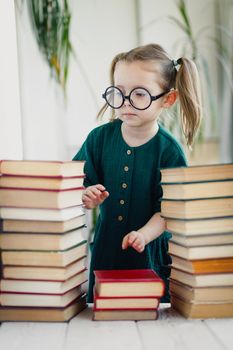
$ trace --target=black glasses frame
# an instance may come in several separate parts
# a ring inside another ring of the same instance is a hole
[[[169,90],[161,93],[161,94],[154,96],[151,95],[149,91],[145,88],[141,87],[137,87],[131,90],[132,91],[128,94],[130,95],[124,95],[123,93],[118,87],[114,86],[108,86],[105,91],[102,95],[102,98],[104,98],[108,106],[109,106],[114,109],[118,109],[122,107],[125,102],[126,99],[128,99],[132,107],[133,106],[135,109],[140,110],[145,110],[149,108],[151,106],[152,102],[160,98],[169,92],[171,91]],[[149,94],[150,98],[150,102],[148,106],[144,108],[141,108],[135,107],[131,99],[131,95],[136,89],[141,89],[146,91]],[[115,107],[110,104],[107,99],[107,93],[109,89],[111,89],[112,88],[118,90],[122,97],[122,103],[119,107]]]

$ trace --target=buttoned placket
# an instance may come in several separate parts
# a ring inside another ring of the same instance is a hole
[[[134,158],[134,154],[133,149],[132,149],[128,147],[124,151],[120,159],[121,165],[120,179],[119,186],[119,207],[118,205],[119,211],[117,217],[118,224],[119,223],[125,223],[128,215],[129,205],[129,200],[130,196],[129,196],[131,185],[131,180],[133,169]]]

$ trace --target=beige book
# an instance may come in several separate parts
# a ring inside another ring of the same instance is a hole
[[[56,294],[61,294],[65,293],[69,290],[78,286],[87,281],[87,275],[86,270],[84,270],[64,281],[48,281],[30,280],[8,279],[0,279],[0,285],[1,293],[6,292],[23,293],[27,293]]]
[[[87,307],[86,300],[86,296],[84,295],[65,307],[24,307],[0,306],[0,321],[15,321],[36,322],[61,322],[68,321]]]
[[[61,267],[66,266],[78,259],[87,255],[87,241],[85,240],[77,245],[66,250],[50,251],[2,251],[2,261],[3,265],[10,265],[31,266],[40,266],[57,267]]]
[[[8,278],[17,279],[48,280],[65,280],[85,269],[86,265],[86,256],[81,258],[64,267],[59,267],[37,266],[27,266],[5,265],[2,266],[2,277],[7,279]]]
[[[40,160],[42,161],[36,160],[2,160],[0,164],[0,172],[4,175],[32,176],[59,177],[64,177],[79,176],[85,174],[83,173],[84,165],[85,161],[46,161]]]
[[[233,303],[224,302],[222,303],[212,303],[214,302],[206,303],[195,303],[187,302],[184,300],[173,294],[171,296],[171,303],[172,307],[180,313],[187,318],[200,318],[204,319],[209,318],[228,318],[233,317]]]
[[[21,189],[7,188],[0,188],[0,206],[5,207],[14,207],[33,208],[37,208],[60,209],[83,204],[82,203],[82,197],[83,187],[78,188],[79,189],[57,190]]]
[[[18,232],[49,233],[63,233],[75,229],[84,225],[86,221],[85,219],[85,215],[81,215],[68,220],[62,221],[47,221],[25,220],[2,220],[1,225],[1,230],[4,232]]]
[[[180,257],[186,259],[194,260],[207,259],[220,258],[233,257],[233,244],[218,245],[198,246],[187,247],[174,242],[170,238],[168,251],[172,254]]]
[[[212,217],[204,220],[198,219],[194,220],[190,219],[191,220],[173,219],[166,219],[167,230],[176,233],[180,234],[184,234],[187,236],[192,236],[204,234],[208,235],[217,234],[232,233],[233,229],[233,215],[232,217],[218,218]]]
[[[227,273],[205,274],[191,274],[177,269],[173,267],[171,270],[171,273],[170,278],[174,280],[192,287],[201,287],[232,286],[233,284],[233,273]]]
[[[188,236],[184,234],[179,234],[171,232],[172,234],[172,241],[178,244],[189,247],[196,246],[205,246],[231,244],[233,244],[233,232],[224,234],[225,233],[217,234],[213,234],[190,236]]]
[[[156,309],[152,309],[154,310],[94,310],[93,315],[93,320],[97,320],[95,321],[102,320],[106,321],[119,320],[148,320],[152,320],[157,319],[158,315],[158,313]]]
[[[23,220],[46,221],[64,221],[72,219],[76,217],[84,215],[84,210],[82,205],[59,209],[49,209],[29,208],[7,207],[0,207],[0,219]]]
[[[218,217],[228,217],[233,216],[233,197],[226,197],[222,198],[199,199],[195,200],[161,200],[161,211],[162,215],[166,218],[181,219],[200,219]]]
[[[83,227],[76,229],[72,230],[65,233],[59,234],[21,233],[8,233],[0,234],[0,248],[4,250],[42,250],[46,251],[57,250],[65,250],[78,244],[85,240],[85,232]]]
[[[82,295],[82,289],[81,285],[74,288],[62,294],[43,294],[15,293],[1,292],[1,305],[6,306],[16,306],[39,307],[65,307],[80,296]]]
[[[162,184],[163,195],[163,199],[172,199],[174,200],[189,199],[214,198],[219,197],[228,197],[233,196],[233,180],[214,182],[202,182],[182,183]]]
[[[223,164],[203,165],[184,167],[176,167],[164,169],[161,169],[161,183],[187,182],[208,181],[215,181],[222,180],[233,179],[233,163]]]
[[[0,177],[0,187],[7,188],[20,188],[41,189],[60,190],[83,187],[84,176],[76,177],[51,178],[45,177],[40,177],[18,176],[8,176],[4,175]]]
[[[215,302],[222,302],[233,303],[233,286],[229,286],[199,287],[191,287],[177,281],[170,279],[169,287],[172,294],[174,294],[188,302],[204,303]]]

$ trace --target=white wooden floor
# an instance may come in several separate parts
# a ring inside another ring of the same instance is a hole
[[[150,350],[159,349],[164,350],[168,349],[185,350],[193,349],[197,350],[208,349],[214,350],[221,349],[233,350],[233,319],[188,320],[184,318],[171,309],[169,304],[162,304],[160,307],[159,319],[155,321],[107,321],[103,322],[97,321],[92,321],[92,310],[91,306],[73,319],[68,323],[18,323],[10,322],[2,323],[0,327],[0,350],[7,350],[91,350],[95,349],[108,350]]]

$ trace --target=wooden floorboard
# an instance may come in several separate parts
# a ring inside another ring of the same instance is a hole
[[[122,322],[118,321],[92,321],[92,309],[88,308],[82,314],[82,318],[75,317],[70,323],[67,335],[67,341],[63,350],[78,350],[76,348],[88,350],[98,349],[105,350],[142,350],[140,340],[135,322],[131,321],[126,321]]]
[[[143,349],[147,350],[154,349],[155,346],[164,350],[194,350],[207,349],[216,350],[225,349],[215,336],[205,324],[206,320],[188,320],[179,315],[176,311],[165,307],[160,310],[159,319],[156,321],[138,322],[139,333],[142,338]],[[233,326],[233,320],[228,320],[225,321]],[[218,323],[218,320],[213,320],[217,323]],[[229,350],[233,348],[229,348]]]
[[[69,327],[69,323],[56,323],[22,322],[6,322],[1,324],[0,331],[0,346],[1,350],[56,350],[63,350],[66,337],[67,328]]]
[[[159,312],[159,319],[154,321],[92,321],[92,309],[91,305],[68,323],[4,322],[0,327],[0,350],[75,350],[79,349],[90,350],[98,349],[105,350],[152,350],[157,349],[168,350],[204,350],[208,349],[215,350],[233,350],[233,319],[187,320],[169,307],[169,304],[161,304]]]
[[[217,319],[219,320],[213,319],[208,319],[210,320],[205,320],[205,323],[212,333],[214,338],[223,346],[223,349],[233,349],[233,319]]]

